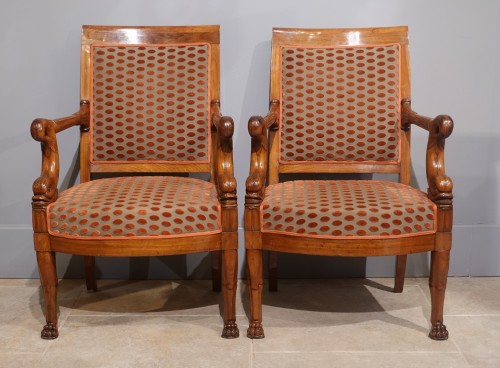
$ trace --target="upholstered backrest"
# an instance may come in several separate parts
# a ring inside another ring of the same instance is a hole
[[[320,48],[282,47],[282,104],[280,124],[280,159],[282,163],[308,160],[319,161],[380,161],[397,162],[399,157],[399,48],[397,44],[368,47],[344,47]]]
[[[389,34],[366,29],[348,30],[307,30],[275,29],[273,35],[273,59],[271,97],[280,101],[280,111],[277,142],[277,159],[282,171],[287,171],[283,166],[294,165],[293,171],[301,171],[299,167],[314,164],[333,165],[338,168],[348,163],[354,172],[356,165],[373,168],[381,165],[396,167],[391,171],[398,171],[402,158],[401,99],[409,97],[407,61],[407,44],[406,27],[398,27]]]
[[[146,170],[159,165],[164,169],[186,171],[196,165],[196,171],[208,171],[211,160],[210,107],[211,100],[218,99],[218,88],[219,26],[181,27],[122,27],[84,26],[82,38],[82,100],[90,100],[90,116],[88,146],[88,159],[91,171],[142,171],[140,164],[150,164]]]
[[[91,160],[97,162],[104,161],[145,161],[154,160],[174,162],[208,162],[209,158],[209,117],[209,94],[210,44],[197,44],[149,45],[104,45],[94,44],[91,48],[91,75],[92,81],[90,126],[92,139]]]

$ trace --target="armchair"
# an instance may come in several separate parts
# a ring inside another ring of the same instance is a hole
[[[246,183],[245,212],[245,240],[251,309],[248,338],[263,338],[262,309],[263,267],[262,250],[269,251],[269,288],[277,290],[277,252],[338,256],[396,256],[395,292],[403,291],[407,255],[419,252],[431,252],[431,269],[429,281],[431,296],[431,339],[441,340],[448,339],[448,332],[443,322],[443,308],[451,245],[452,225],[452,180],[445,174],[444,157],[445,140],[453,131],[453,121],[449,116],[441,115],[433,119],[418,115],[410,107],[410,74],[407,27],[389,27],[364,29],[293,29],[277,28],[273,29],[270,89],[270,109],[266,116],[252,116],[247,124],[251,141],[250,173]],[[428,131],[426,170],[428,185],[427,194],[410,186],[410,135],[412,124]],[[311,174],[360,173],[398,174],[399,182],[379,180],[306,180],[282,181],[282,175],[291,173]]]
[[[58,338],[56,252],[84,255],[88,290],[98,290],[94,273],[94,256],[153,256],[207,252],[212,252],[214,291],[222,287],[224,302],[224,325],[222,337],[233,338],[239,334],[235,319],[235,305],[237,266],[237,203],[232,154],[233,119],[221,115],[219,100],[219,26],[156,27],[83,26],[81,50],[81,104],[77,113],[62,119],[35,119],[30,127],[33,138],[41,143],[42,155],[41,176],[34,181],[32,206],[34,241],[46,309],[46,323],[40,335],[44,339]],[[58,193],[59,159],[56,133],[75,126],[80,128],[80,184]],[[209,181],[190,177],[188,173],[209,173]]]

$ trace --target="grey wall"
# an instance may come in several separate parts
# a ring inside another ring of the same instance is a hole
[[[442,113],[450,114],[456,122],[455,130],[447,145],[447,172],[455,181],[455,209],[454,245],[450,274],[455,275],[500,275],[500,253],[498,243],[500,236],[499,192],[500,164],[500,125],[498,121],[500,105],[500,36],[500,3],[496,0],[350,0],[255,0],[251,1],[207,0],[91,0],[81,1],[59,0],[19,0],[3,2],[0,17],[0,169],[0,277],[38,277],[32,243],[30,200],[32,183],[40,171],[40,147],[29,135],[29,123],[36,117],[62,117],[77,111],[79,98],[79,45],[81,24],[138,25],[175,25],[220,24],[222,49],[221,86],[223,111],[235,119],[236,173],[241,204],[248,170],[249,140],[246,125],[249,115],[265,113],[267,108],[271,28],[275,26],[288,27],[360,27],[408,25],[410,30],[413,108],[429,117]],[[205,254],[152,259],[98,259],[100,277],[174,278],[185,277],[207,277],[209,261]],[[301,264],[294,256],[287,256],[280,262],[285,277],[390,276],[393,271],[393,258],[341,259],[309,257]],[[76,179],[73,169],[78,141],[78,129],[59,134],[62,188]],[[425,135],[415,128],[413,150],[414,181],[425,191]],[[58,258],[60,276],[81,277],[81,261],[79,257],[62,256]],[[410,256],[408,272],[412,275],[425,275],[428,271],[427,256]],[[245,249],[240,235],[240,250]]]

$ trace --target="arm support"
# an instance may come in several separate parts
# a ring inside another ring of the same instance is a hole
[[[445,174],[445,162],[444,157],[445,141],[451,134],[453,130],[453,120],[447,115],[440,115],[434,118],[434,119],[422,116],[411,110],[410,104],[407,100],[403,102],[403,128],[408,128],[409,124],[414,124],[428,131],[429,133],[426,155],[426,170],[428,185],[428,197],[440,206],[451,206],[453,196],[452,192],[453,186],[452,180]]]
[[[82,130],[88,130],[89,122],[89,101],[81,101],[80,111],[68,117],[54,120],[44,119],[35,119],[31,125],[31,134],[33,138],[41,143],[42,157],[42,165],[40,177],[35,180],[33,184],[33,205],[39,205],[43,206],[57,199],[58,189],[57,189],[59,174],[59,157],[56,134],[59,132],[75,125],[80,125]]]
[[[217,188],[219,195],[219,199],[224,202],[232,200],[236,201],[236,180],[234,176],[233,153],[233,147],[232,138],[234,131],[234,122],[232,118],[227,116],[222,116],[220,109],[220,100],[213,100],[211,103],[211,114],[212,128],[217,132],[217,143],[215,151],[215,179]]]
[[[260,205],[264,195],[268,164],[268,151],[267,147],[268,133],[269,129],[276,129],[278,124],[279,114],[279,100],[272,100],[270,104],[270,110],[266,116],[253,116],[249,119],[248,126],[248,130],[251,137],[251,149],[250,172],[246,182],[246,198],[245,202],[247,206],[256,206]]]

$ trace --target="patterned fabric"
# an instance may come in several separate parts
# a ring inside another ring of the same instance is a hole
[[[280,162],[284,164],[307,161],[389,162],[394,163],[399,161],[400,112],[399,81],[399,46],[395,44],[369,47],[309,48],[282,47],[282,111],[280,127]]]
[[[214,185],[198,179],[160,176],[128,177],[101,179],[80,184],[61,193],[57,201],[48,206],[49,233],[55,236],[75,238],[104,237],[154,237],[187,236],[201,233],[206,234],[221,232],[220,215],[220,206]]]
[[[93,46],[91,55],[93,77],[91,127],[92,131],[92,160],[101,162],[110,161],[135,161],[154,160],[174,162],[207,162],[209,158],[209,57],[210,49],[208,44],[194,45],[140,46],[134,45],[106,46]]]
[[[269,186],[266,190],[266,195],[261,207],[261,231],[266,232],[274,232],[292,235],[332,238],[343,237],[402,237],[436,232],[436,206],[427,198],[426,194],[406,185],[391,182],[364,180],[326,180],[322,181],[303,180],[280,183]]]

